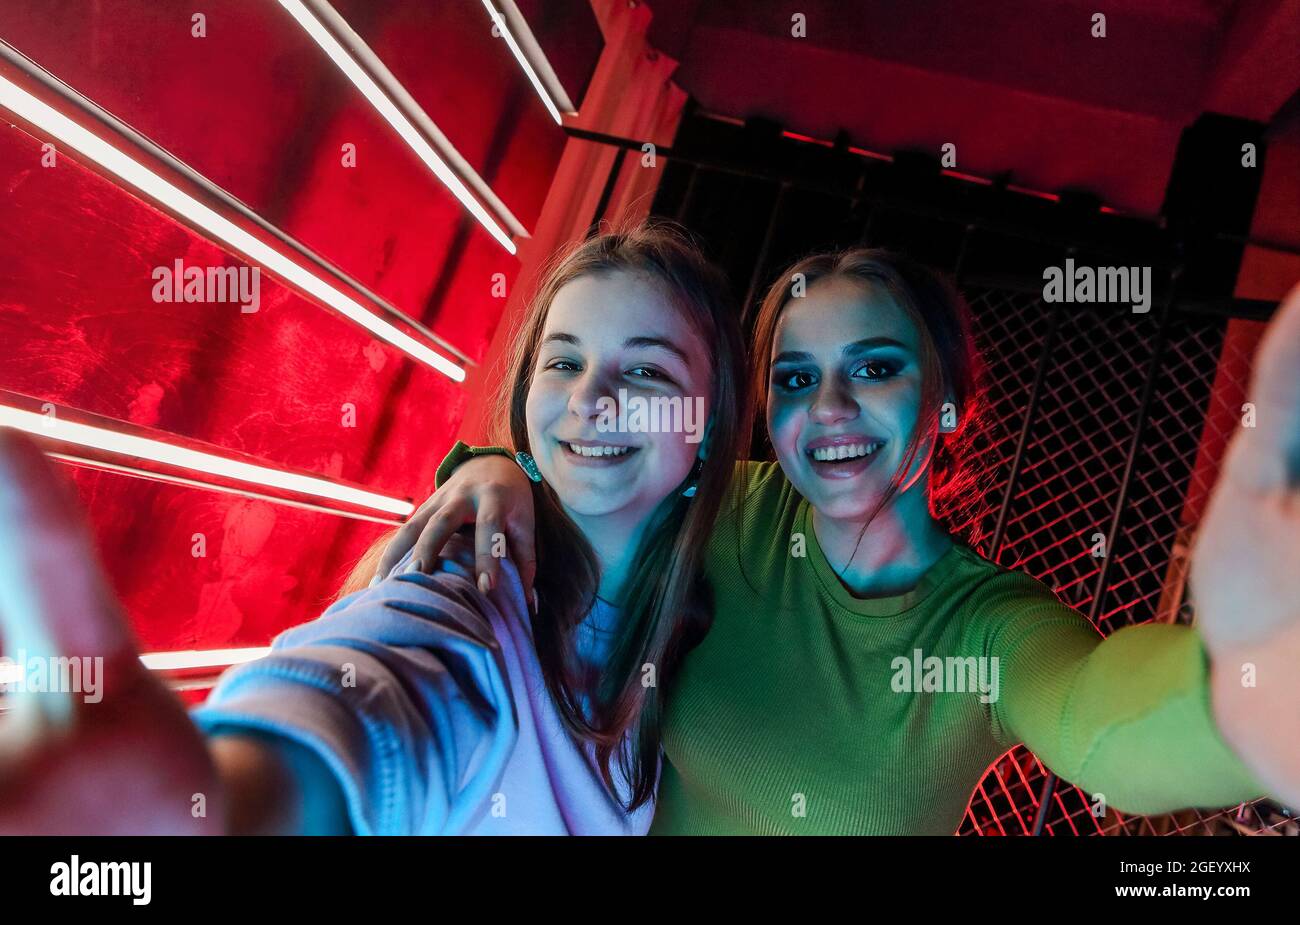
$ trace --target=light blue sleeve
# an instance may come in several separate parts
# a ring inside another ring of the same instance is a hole
[[[280,634],[266,657],[232,669],[224,675],[205,703],[191,712],[192,719],[207,733],[247,730],[287,738],[310,749],[333,772],[346,800],[352,830],[357,834],[442,834],[462,832],[487,806],[516,741],[517,725],[507,671],[488,616],[493,604],[474,587],[469,572],[446,559],[434,575],[397,575],[336,602],[320,618]]]

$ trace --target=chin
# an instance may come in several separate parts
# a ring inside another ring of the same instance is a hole
[[[564,507],[573,514],[585,517],[601,517],[621,511],[635,504],[636,500],[633,496],[617,492],[617,486],[610,486],[568,478],[551,484]]]
[[[618,499],[611,500],[607,496],[603,497],[590,493],[585,492],[572,500],[562,499],[565,507],[574,515],[590,518],[603,517],[617,512],[623,509],[625,505]]]
[[[822,516],[838,521],[861,522],[866,520],[879,502],[879,496],[873,495],[864,499],[860,494],[849,497],[840,495],[819,499],[809,498],[810,502]]]
[[[874,480],[858,479],[838,481],[827,480],[813,473],[807,473],[795,487],[822,516],[838,520],[865,520],[872,512],[882,497],[882,488]]]

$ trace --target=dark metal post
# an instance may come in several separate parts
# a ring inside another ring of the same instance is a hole
[[[997,562],[1000,556],[1009,509],[1016,490],[1029,437],[1039,403],[1046,372],[1051,362],[1060,327],[1060,310],[1056,303],[1051,303],[1049,318],[1049,330],[1043,344],[1041,356],[1036,370],[1028,404],[1018,437],[1006,488],[1004,492],[990,546],[990,561]]]

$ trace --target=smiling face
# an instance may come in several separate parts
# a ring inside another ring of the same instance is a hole
[[[667,299],[659,283],[644,275],[622,271],[587,274],[564,285],[554,296],[545,322],[524,408],[529,446],[545,482],[552,486],[567,514],[588,532],[600,517],[616,521],[623,527],[642,523],[665,497],[678,488],[691,472],[701,444],[688,432],[616,431],[609,428],[613,415],[622,410],[630,424],[635,424],[635,406],[648,407],[653,399],[678,399],[680,408],[689,403],[700,412],[695,422],[705,422],[710,411],[710,361],[706,347],[685,316]]]
[[[886,290],[849,277],[835,276],[814,282],[804,297],[789,299],[776,325],[767,406],[768,431],[782,469],[798,491],[824,516],[839,520],[864,521],[871,515],[903,461],[917,424],[922,400],[921,339],[917,326]],[[901,490],[914,489],[929,457],[919,452]]]

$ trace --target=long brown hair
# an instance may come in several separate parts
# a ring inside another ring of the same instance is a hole
[[[536,517],[538,617],[533,623],[534,641],[548,690],[569,733],[592,745],[607,788],[617,795],[612,771],[615,761],[630,785],[629,812],[653,798],[657,782],[664,690],[674,677],[684,655],[703,637],[711,620],[712,604],[702,573],[705,543],[732,484],[733,467],[750,432],[745,353],[729,283],[680,228],[662,221],[593,236],[556,254],[546,268],[510,351],[508,369],[496,394],[492,418],[493,441],[529,452],[525,406],[549,310],[561,287],[591,273],[631,272],[654,280],[709,347],[714,360],[705,458],[698,468],[694,498],[681,496],[686,482],[660,503],[644,532],[619,605],[621,614],[607,665],[596,680],[583,673],[576,654],[576,627],[595,605],[599,579],[599,563],[584,536],[564,512],[554,491],[544,482],[532,486]],[[380,539],[363,557],[343,590],[365,587],[391,534]]]
[[[979,477],[972,445],[985,416],[983,385],[984,367],[974,341],[969,309],[960,293],[946,277],[902,254],[881,248],[856,248],[807,256],[789,267],[768,290],[757,311],[751,361],[756,420],[765,421],[767,393],[771,372],[772,350],[781,314],[800,286],[804,292],[820,280],[839,277],[857,281],[887,293],[915,324],[921,344],[922,396],[917,423],[898,469],[868,520],[874,518],[899,491],[918,454],[933,446],[929,475],[929,506],[932,516],[958,529],[972,546],[981,542],[981,521],[973,513],[980,503]],[[947,399],[955,404],[955,427],[941,431],[941,412]]]

